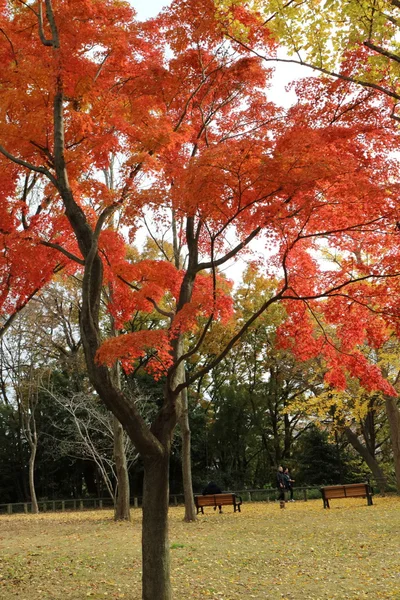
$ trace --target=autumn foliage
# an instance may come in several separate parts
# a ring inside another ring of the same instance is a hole
[[[392,247],[396,238],[397,184],[397,132],[383,104],[369,91],[357,91],[347,84],[308,79],[297,85],[298,104],[285,113],[267,99],[271,71],[241,46],[224,39],[211,2],[176,2],[156,20],[138,24],[130,7],[122,2],[58,1],[53,6],[59,37],[57,49],[42,43],[52,37],[51,22],[39,13],[39,3],[4,2],[1,18],[0,96],[1,190],[1,310],[8,316],[60,271],[79,275],[83,267],[82,245],[64,211],[59,189],[54,184],[55,154],[53,102],[62,80],[65,133],[64,145],[70,190],[92,229],[105,209],[118,215],[122,228],[103,226],[98,245],[104,268],[104,284],[112,285],[113,295],[107,307],[120,331],[137,311],[159,311],[163,318],[157,331],[136,331],[104,342],[96,358],[109,366],[118,358],[130,370],[138,358],[150,352],[148,368],[159,377],[175,367],[173,345],[179,336],[190,334],[192,347],[212,329],[212,321],[227,322],[231,315],[230,284],[217,271],[259,237],[268,257],[258,260],[258,269],[281,280],[273,301],[284,300],[289,317],[281,333],[282,343],[305,359],[321,353],[329,366],[328,384],[345,387],[348,372],[366,384],[392,390],[358,349],[365,341],[378,347],[397,329],[397,259]],[[173,225],[178,249],[174,259],[130,260],[126,240],[133,241],[141,218],[151,210],[156,238]],[[247,16],[248,34],[274,51],[275,43],[255,19]],[[113,186],[102,180],[100,173],[109,170],[117,155],[120,163]]]
[[[143,460],[143,600],[171,600],[168,552],[169,457],[174,429],[183,412],[183,390],[217,366],[263,312],[282,301],[288,317],[280,332],[281,343],[304,359],[318,355],[326,368],[326,383],[343,389],[349,377],[357,377],[363,387],[395,394],[378,369],[363,352],[364,343],[377,348],[399,329],[398,242],[398,133],[386,102],[371,90],[312,78],[297,84],[298,103],[286,111],[269,100],[272,71],[260,57],[276,52],[276,41],[252,14],[246,15],[246,40],[254,40],[263,53],[257,56],[242,42],[226,37],[211,0],[176,0],[155,19],[140,24],[129,4],[118,0],[4,0],[0,2],[0,306],[4,327],[29,299],[58,273],[73,275],[81,284],[80,329],[89,378],[102,401],[123,425]],[[128,372],[143,364],[155,377],[166,376],[163,403],[149,427],[135,403],[118,387],[111,367],[118,359]],[[261,274],[274,282],[268,294],[256,299],[252,314],[232,319],[231,282],[223,270],[239,258],[251,261]],[[144,223],[156,250],[151,257],[132,247]],[[155,314],[151,328],[134,327],[137,314]],[[113,337],[106,337],[110,320]],[[191,373],[184,372],[191,359]]]

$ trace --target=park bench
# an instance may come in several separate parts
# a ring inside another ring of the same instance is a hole
[[[233,493],[220,493],[222,494],[206,495],[196,495],[194,499],[195,499],[195,504],[197,509],[197,513],[202,512],[200,513],[204,514],[204,507],[212,506],[215,510],[219,506],[219,512],[222,512],[221,505],[233,505],[234,509],[234,513],[236,510],[241,511],[240,507],[242,503],[241,497]]]
[[[352,484],[326,486],[321,489],[322,497],[324,505],[324,508],[330,508],[329,500],[340,498],[356,498],[358,497],[367,498],[367,504],[372,506],[372,491],[368,483],[354,483]]]

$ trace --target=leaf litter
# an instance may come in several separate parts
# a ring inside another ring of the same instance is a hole
[[[244,598],[296,600],[389,599],[400,600],[400,497],[376,497],[371,508],[358,499],[336,500],[330,510],[323,510],[321,501],[297,502],[280,511],[278,503],[245,503],[241,514],[234,513],[228,506],[222,515],[209,510],[194,523],[183,523],[183,507],[175,507],[170,509],[170,542],[172,582],[175,600],[212,598],[216,600],[240,600]],[[140,600],[141,576],[141,510],[132,510],[132,523],[115,523],[109,510],[69,513],[48,513],[40,515],[16,515],[0,517],[0,596],[2,600],[71,600],[117,598]]]

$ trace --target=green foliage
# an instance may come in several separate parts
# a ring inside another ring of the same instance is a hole
[[[385,0],[312,0],[288,2],[277,0],[253,0],[249,2],[234,0],[214,0],[222,21],[228,29],[231,35],[237,39],[248,41],[249,28],[243,14],[237,12],[237,6],[250,11],[283,47],[294,62],[311,65],[323,71],[341,73],[355,80],[381,85],[386,89],[388,94],[400,92],[400,67],[398,59],[400,51],[398,9],[395,3]]]
[[[24,466],[27,462],[27,450],[21,439],[21,433],[19,427],[18,416],[11,406],[4,405],[0,404],[0,502],[12,502],[24,496],[24,487],[28,484],[25,480],[25,471]]]
[[[301,440],[296,448],[296,485],[323,485],[344,483],[354,481],[358,479],[365,479],[365,472],[360,472],[359,463],[352,462],[348,453],[344,450],[339,441],[333,443],[329,441],[328,432],[321,429],[313,425],[302,435]]]

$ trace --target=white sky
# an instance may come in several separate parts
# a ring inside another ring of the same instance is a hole
[[[137,12],[137,15],[140,20],[144,20],[148,18],[154,17],[162,8],[170,3],[169,0],[129,0],[130,4],[134,7]]]

